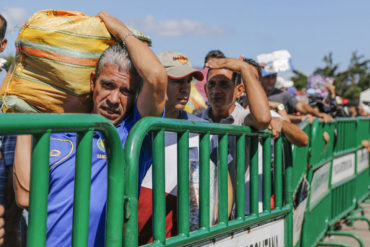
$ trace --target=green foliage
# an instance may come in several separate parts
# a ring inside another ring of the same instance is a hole
[[[291,79],[294,83],[294,88],[295,86],[297,90],[301,90],[306,87],[307,83],[307,76],[301,72],[297,70],[293,70],[294,75]]]
[[[14,56],[10,55],[5,55],[3,58],[8,61],[5,63],[8,67],[9,69],[12,64],[14,60]]]

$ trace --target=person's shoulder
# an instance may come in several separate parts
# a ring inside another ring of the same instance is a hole
[[[208,122],[207,120],[193,114],[189,113],[185,111],[183,111],[181,115],[182,116],[181,119],[187,119],[185,120],[195,121]]]
[[[275,95],[284,94],[285,91],[286,93],[286,91],[276,88],[274,88],[274,89],[270,95]]]

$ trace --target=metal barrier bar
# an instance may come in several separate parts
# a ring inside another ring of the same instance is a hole
[[[49,182],[49,166],[50,134],[50,130],[48,130],[43,134],[38,134],[33,136],[33,141],[32,162],[31,169],[30,192],[29,222],[28,231],[28,247],[34,247],[45,246],[46,242],[47,205]]]
[[[122,246],[123,220],[124,174],[124,163],[122,142],[114,126],[105,118],[101,116],[93,114],[18,114],[5,114],[1,115],[0,128],[0,135],[34,134],[35,145],[32,153],[30,202],[30,221],[28,239],[28,246],[45,246],[47,207],[49,180],[49,156],[50,132],[75,132],[79,133],[88,131],[92,129],[99,131],[104,135],[105,145],[108,162],[108,190],[107,207],[106,230],[106,246],[111,247]],[[85,205],[89,205],[89,201],[85,201]],[[87,229],[90,226],[84,225]]]
[[[138,150],[140,150],[144,136],[148,133],[163,130],[180,133],[185,131],[200,135],[199,147],[200,173],[200,220],[200,226],[199,230],[190,232],[188,236],[185,234],[179,234],[168,239],[163,242],[157,241],[154,236],[154,241],[150,246],[166,245],[167,246],[177,246],[191,244],[196,244],[202,241],[207,241],[228,234],[254,226],[261,223],[284,217],[293,209],[291,205],[281,205],[279,209],[275,209],[259,213],[258,210],[258,185],[258,139],[270,137],[270,133],[266,132],[250,132],[249,127],[196,122],[172,119],[146,118],[139,121],[132,129],[127,139],[125,148],[127,176],[126,197],[129,215],[125,217],[127,221],[125,228],[134,233],[133,229],[137,229],[137,216],[133,215],[137,209],[136,204],[129,201],[137,201],[137,194],[128,188],[137,186],[137,182],[136,178],[137,174]],[[247,217],[244,214],[245,195],[241,193],[245,187],[245,165],[242,161],[246,156],[235,157],[235,162],[240,164],[237,168],[237,188],[236,186],[237,213],[239,217],[229,221],[227,215],[223,211],[227,212],[227,165],[228,160],[227,143],[228,136],[235,136],[237,141],[237,155],[245,152],[245,135],[254,139],[254,149],[251,153],[254,160],[251,165],[251,179],[252,199],[250,200],[252,205],[252,214]],[[218,182],[221,189],[223,182],[225,185],[222,193],[225,199],[219,198],[219,210],[218,225],[210,226],[210,146],[210,135],[218,135],[219,141],[218,173],[223,173]],[[132,235],[127,235],[127,230],[125,230],[125,245],[136,245],[137,237]],[[224,209],[220,209],[224,203]],[[283,195],[282,190],[279,195]],[[154,143],[154,146],[159,146]]]
[[[178,181],[178,229],[179,235],[183,234],[187,236],[189,235],[189,164],[189,131],[185,131],[184,133],[178,133],[178,143],[177,147],[178,159],[178,175],[177,173]]]
[[[259,194],[259,190],[258,185],[259,187],[258,180],[258,137],[252,137],[251,140],[251,147],[250,151],[251,155],[250,170],[250,201],[251,199],[250,211],[251,215],[258,215],[258,208]]]
[[[219,140],[219,153],[218,176],[218,202],[219,206],[218,219],[219,224],[227,224],[228,218],[228,136],[227,134],[222,136]]]
[[[199,176],[206,179],[200,179],[200,187],[199,191],[200,195],[199,196],[200,202],[199,207],[200,213],[199,211],[200,217],[200,228],[209,230],[210,224],[210,209],[209,211],[210,205],[210,178],[209,180],[210,174],[210,133],[208,132],[201,136],[199,148],[200,148],[200,167]]]
[[[271,137],[269,137],[264,139],[263,146],[263,210],[266,211],[270,211],[271,209],[271,200],[270,202],[271,196]]]
[[[88,239],[89,227],[88,229],[89,221],[90,203],[88,204],[85,202],[90,202],[90,188],[91,180],[92,148],[93,130],[90,130],[85,133],[79,133],[77,139],[76,161],[75,172],[74,204],[73,217],[72,246],[88,246]]]
[[[236,159],[236,218],[239,219],[243,219],[244,221],[245,215],[245,160],[246,162],[245,155],[245,144],[246,140],[245,135],[241,135],[241,136],[237,138]]]
[[[279,208],[282,207],[282,190],[283,186],[282,175],[282,141],[281,137],[277,139],[276,138],[275,145],[275,153],[274,151],[275,157],[274,169],[275,179],[275,186],[274,190],[275,204],[275,208]]]
[[[284,190],[284,204],[292,205],[293,203],[294,192],[293,183],[293,166],[291,154],[289,149],[287,148],[291,148],[291,145],[284,141],[285,165],[285,174],[284,179],[285,177]],[[286,226],[285,235],[285,240],[286,246],[293,246],[293,211],[291,211],[287,216],[285,222]],[[282,136],[278,138],[282,139]]]
[[[164,139],[164,128],[154,134],[153,143],[153,239],[153,243],[157,243],[164,244],[166,240],[166,223],[165,219],[166,215],[165,192],[165,159],[164,148],[165,144]]]
[[[337,118],[335,121],[337,132],[337,141],[336,145],[334,149],[334,155],[339,155],[350,152],[354,151],[357,147],[357,146],[358,140],[357,142],[358,135],[356,134],[351,134],[353,135],[347,134],[353,132],[354,130],[357,131],[358,125],[357,120],[354,118]]]

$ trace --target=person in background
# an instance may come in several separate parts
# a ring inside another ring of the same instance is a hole
[[[190,60],[182,53],[175,51],[167,51],[159,54],[158,57],[161,63],[166,69],[168,77],[167,92],[167,98],[165,108],[165,116],[166,118],[205,122],[206,121],[183,110],[189,100],[191,83],[192,79],[202,80],[203,76],[202,72],[192,67]],[[178,225],[177,218],[178,214],[177,195],[177,134],[173,132],[165,132],[165,171],[166,213],[166,238],[177,235]],[[195,134],[189,134],[189,176],[190,224],[190,232],[199,228],[199,135]],[[150,168],[143,181],[138,204],[138,208],[139,244],[144,244],[152,242],[152,171]],[[216,224],[217,219],[217,167],[216,169],[217,159],[212,156],[210,163],[210,225]],[[228,212],[230,213],[233,200],[233,192],[230,177],[229,178],[229,203]],[[217,145],[211,145],[211,154],[217,154]]]
[[[7,28],[7,22],[5,18],[0,13],[0,53],[4,52],[7,46],[7,40],[5,37],[6,32]],[[6,60],[2,58],[0,58],[0,88],[1,86],[7,73],[8,67],[7,69],[6,63],[5,65]]]
[[[13,172],[14,154],[16,138],[15,136],[0,136],[0,246],[8,246],[15,247],[20,246],[21,243],[19,233],[19,224],[21,219],[22,209],[18,208],[15,201],[15,197],[13,187]],[[4,52],[7,46],[7,40],[5,36],[7,28],[7,22],[4,16],[0,15],[0,53]],[[5,64],[6,60],[0,57],[0,87],[1,87],[6,76],[8,68]]]
[[[206,67],[206,63],[207,63],[209,59],[214,58],[225,58],[225,56],[223,52],[219,50],[210,50],[206,55],[204,60],[203,71],[202,70],[203,75],[203,79],[198,81],[196,84],[196,87],[203,97],[206,103],[208,101],[206,93],[204,88],[206,83],[206,79],[208,72],[209,67]],[[205,109],[202,108],[197,110],[197,115],[204,111]]]
[[[315,117],[320,117],[326,122],[333,121],[333,118],[329,114],[319,112],[317,109],[314,109],[307,104],[302,101],[298,101],[292,94],[287,91],[284,91],[280,89],[274,88],[277,80],[277,72],[266,71],[265,69],[262,69],[262,75],[260,79],[262,85],[268,97],[269,102],[273,102],[275,103],[270,103],[270,107],[279,113],[281,111],[286,110],[288,114],[292,114],[296,112],[303,114],[310,114]],[[289,116],[291,121],[295,121],[297,117],[293,116]],[[299,116],[299,120],[303,118]]]

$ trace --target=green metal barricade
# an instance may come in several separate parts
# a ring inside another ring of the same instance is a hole
[[[291,148],[291,155],[293,171],[292,182],[292,198],[294,207],[293,208],[293,246],[301,246],[301,236],[302,226],[304,219],[304,214],[307,202],[308,187],[307,176],[308,167],[309,149],[310,145],[302,147],[298,147],[290,144]],[[306,133],[309,138],[309,141],[311,141],[311,125],[308,120],[299,124],[299,127]],[[290,155],[286,155],[286,159],[288,159]]]
[[[290,164],[286,165],[284,177],[282,165],[282,139],[278,139],[275,144],[275,163],[273,191],[271,191],[271,155],[270,150],[271,138],[269,133],[252,133],[248,127],[187,121],[172,119],[144,118],[134,126],[127,139],[124,150],[126,162],[125,211],[124,246],[136,246],[138,242],[138,218],[137,205],[138,197],[137,184],[139,151],[145,135],[151,131],[153,139],[153,243],[148,246],[176,246],[198,244],[206,244],[221,238],[231,239],[230,235],[233,234],[232,239],[237,239],[241,236],[248,236],[261,226],[270,226],[276,222],[278,231],[283,229],[284,241],[281,245],[292,246],[291,239],[292,226],[291,213],[291,186],[292,170]],[[178,208],[179,216],[178,220],[179,234],[166,240],[165,229],[165,190],[164,143],[165,131],[177,132],[178,138]],[[188,142],[190,133],[199,134],[200,194],[200,205],[199,230],[189,232],[189,196],[188,192],[189,182],[189,146]],[[219,206],[217,225],[210,226],[209,208],[210,204],[209,196],[210,184],[209,180],[210,154],[210,136],[218,136],[218,200]],[[229,220],[227,213],[228,136],[236,136],[236,192],[235,196],[236,212],[235,219]],[[250,165],[250,215],[245,216],[245,152],[247,135],[251,140],[249,146],[251,156]],[[263,146],[263,210],[259,212],[258,205],[259,201],[258,194],[259,185],[258,174],[258,146],[259,138]],[[271,210],[270,199],[273,192],[275,200],[275,208]]]
[[[356,188],[355,166],[357,145],[357,122],[355,118],[337,118],[335,121],[337,134],[332,167],[331,178],[332,208],[329,224],[332,225],[338,220],[342,218],[355,208],[356,204],[355,194]]]
[[[356,172],[357,176],[356,181],[356,198],[357,202],[361,202],[369,196],[370,188],[370,175],[369,160],[369,156],[366,148],[362,147],[362,140],[370,140],[370,118],[363,118],[359,117],[357,120],[357,147],[358,149],[356,153]]]
[[[329,179],[330,179],[331,165],[333,154],[334,137],[335,123],[329,123],[325,124],[317,119],[316,118],[312,124],[312,128],[310,144],[309,159],[308,181],[310,185],[310,192],[308,200],[302,232],[302,238],[301,242],[302,246],[315,246],[324,236],[328,228],[331,214],[331,197]]]
[[[329,244],[335,245],[336,244],[341,245],[341,243],[325,243],[320,241],[326,234],[331,235],[344,235],[353,237],[363,246],[361,239],[356,234],[333,231],[333,227],[336,222],[341,219],[354,220],[360,219],[365,220],[370,224],[369,220],[362,216],[356,216],[350,215],[356,212],[358,205],[357,201],[362,200],[368,196],[369,170],[368,156],[367,152],[359,152],[361,149],[360,140],[367,138],[369,131],[369,118],[337,118],[334,123],[325,124],[315,120],[312,126],[310,145],[310,169],[308,175],[308,179],[310,183],[310,194],[305,216],[301,245],[304,246],[314,246],[319,243],[324,245]],[[361,156],[365,161],[361,171],[359,172]],[[324,135],[329,138],[327,143],[325,140]]]
[[[292,185],[295,192],[297,191],[298,187],[303,179],[306,177],[307,170],[309,147],[311,146],[309,145],[302,147],[298,147],[294,145],[292,145],[292,151],[293,165],[294,163],[293,170],[293,178]],[[308,138],[309,136],[309,141],[311,141],[311,124],[307,121],[303,122],[298,126],[307,134]]]
[[[123,148],[120,138],[113,125],[106,119],[98,115],[68,114],[4,114],[0,116],[0,135],[8,135],[29,134],[33,135],[34,144],[32,154],[29,216],[28,237],[28,247],[35,247],[45,246],[46,236],[46,226],[49,178],[49,158],[50,134],[54,132],[78,132],[76,155],[75,188],[73,227],[73,233],[72,238],[73,246],[87,246],[89,225],[90,190],[92,147],[92,137],[94,131],[99,131],[105,136],[105,146],[107,154],[108,168],[108,186],[107,203],[106,234],[106,246],[122,246],[123,218],[123,201],[124,181]]]
[[[54,132],[78,132],[76,156],[75,196],[73,229],[73,246],[87,246],[89,214],[91,154],[91,143],[94,130],[104,134],[108,163],[108,188],[106,230],[106,246],[138,246],[138,166],[139,154],[144,137],[150,132],[153,142],[153,242],[148,246],[175,246],[205,244],[223,244],[219,241],[243,240],[246,245],[264,244],[264,240],[243,238],[250,236],[262,229],[272,232],[283,230],[283,246],[315,246],[323,238],[334,222],[348,215],[355,207],[357,202],[364,200],[369,194],[370,172],[369,163],[359,164],[362,156],[361,140],[370,138],[370,118],[338,119],[333,123],[324,124],[317,119],[310,125],[301,126],[308,135],[310,140],[309,147],[298,148],[286,143],[281,137],[275,141],[274,160],[273,170],[271,164],[271,135],[267,132],[252,132],[249,127],[157,118],[144,118],[137,123],[130,132],[124,149],[114,126],[104,118],[96,115],[58,114],[6,114],[0,116],[0,135],[32,134],[34,138],[32,157],[28,247],[45,246],[49,171],[49,152],[50,134]],[[165,229],[165,149],[164,140],[166,131],[177,133],[178,161],[178,234],[166,240]],[[191,232],[189,228],[189,136],[193,133],[199,135],[200,197],[199,229]],[[217,135],[218,145],[218,222],[214,225],[210,225],[210,139]],[[229,137],[236,137],[236,161],[235,218],[230,220],[227,214],[227,205],[228,141]],[[296,206],[297,194],[307,179],[309,187],[309,194],[306,202],[300,201]],[[245,179],[246,163],[249,157],[250,201],[246,203]],[[296,212],[301,204],[305,209],[303,226],[296,226]],[[259,142],[262,146],[262,174],[259,173]],[[352,168],[347,164],[348,159],[353,160],[353,173],[341,173]],[[274,195],[274,209],[271,208],[271,195]],[[246,204],[249,203],[250,214],[246,215]],[[262,198],[259,198],[259,187],[263,188]],[[260,199],[262,203],[262,210],[258,210]],[[301,234],[295,235],[297,229],[302,230]],[[266,239],[266,243],[277,240]],[[245,152],[249,148],[249,156]],[[264,178],[259,182],[260,175]]]

